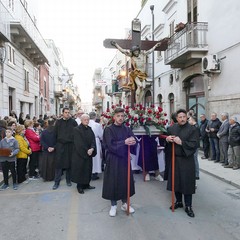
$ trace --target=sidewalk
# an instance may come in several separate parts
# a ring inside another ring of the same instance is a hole
[[[213,161],[209,161],[206,159],[201,159],[201,156],[203,156],[203,154],[200,150],[199,152],[199,159],[198,157],[199,163],[200,171],[208,174],[219,179],[236,187],[240,189],[240,169],[236,170],[225,168],[219,163],[214,163]],[[3,175],[1,171],[0,173],[0,185],[2,185],[3,181]],[[201,175],[200,173],[200,177],[201,179]]]
[[[203,154],[200,150],[199,152],[199,156],[198,158],[200,170],[201,171],[219,179],[236,187],[240,189],[240,169],[234,170],[230,168],[225,168],[220,164],[222,163],[214,163],[214,161],[210,161],[207,159],[202,159],[200,158],[204,155]],[[200,174],[200,179],[201,177],[201,172]]]

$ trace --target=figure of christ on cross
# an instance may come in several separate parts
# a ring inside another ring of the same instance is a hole
[[[143,98],[144,94],[144,90],[146,86],[146,80],[147,76],[146,69],[146,62],[147,56],[153,52],[156,48],[161,46],[162,42],[157,42],[151,49],[144,51],[146,50],[141,50],[139,46],[134,46],[129,50],[123,49],[123,48],[119,46],[119,44],[114,41],[111,41],[111,44],[115,47],[122,53],[131,58],[131,67],[132,69],[129,74],[129,81],[127,85],[131,90],[135,91],[135,100],[136,104],[138,104],[142,103]]]

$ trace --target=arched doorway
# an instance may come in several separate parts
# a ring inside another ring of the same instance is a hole
[[[188,110],[193,109],[195,113],[197,118],[203,113],[205,114],[205,108],[206,102],[204,88],[203,76],[201,75],[194,75],[196,76],[192,76],[184,81],[184,85],[186,89],[186,105]]]
[[[145,95],[145,106],[149,106],[148,107],[152,104],[152,96],[151,91],[148,90]]]
[[[163,99],[162,94],[160,94],[157,96],[158,102],[158,104],[161,108],[163,104]]]
[[[170,117],[171,115],[175,110],[174,109],[174,94],[172,93],[171,92],[168,96],[169,101],[169,105]]]

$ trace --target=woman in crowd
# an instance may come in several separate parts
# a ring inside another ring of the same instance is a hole
[[[39,161],[39,156],[41,149],[40,141],[40,137],[34,130],[33,126],[34,124],[32,120],[26,120],[25,123],[25,129],[26,127],[25,135],[27,139],[29,142],[30,147],[32,151],[32,154],[30,155],[29,168],[29,178],[30,180],[34,180],[39,178],[38,172],[36,171],[38,167]]]
[[[15,139],[18,141],[19,147],[19,151],[17,155],[17,177],[18,183],[21,183],[27,180],[27,167],[28,155],[32,154],[31,153],[31,149],[29,148],[29,144],[26,138],[25,137],[25,129],[24,125],[18,125],[16,129]]]
[[[40,172],[42,177],[44,181],[52,181],[54,180],[55,172],[55,151],[56,139],[56,135],[54,131],[54,126],[55,120],[51,118],[48,121],[48,126],[42,133],[40,139],[43,151],[41,155],[41,168]]]
[[[6,137],[1,140],[0,143],[0,149],[2,149],[0,159],[2,166],[3,175],[4,179],[4,183],[0,189],[1,190],[5,190],[9,188],[9,182],[8,184],[9,176],[8,174],[10,169],[13,181],[13,189],[16,190],[18,189],[16,175],[15,163],[16,161],[16,156],[19,151],[19,148],[17,140],[12,136],[13,132],[11,128],[7,128],[6,131]]]

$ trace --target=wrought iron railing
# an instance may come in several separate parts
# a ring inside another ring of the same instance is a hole
[[[195,23],[187,23],[183,29],[170,37],[168,45],[168,49],[165,52],[164,56],[165,64],[167,64],[170,62],[183,54],[188,51],[195,50],[200,50],[207,49],[208,46],[207,41],[207,36],[208,24],[205,22],[197,22]]]

